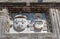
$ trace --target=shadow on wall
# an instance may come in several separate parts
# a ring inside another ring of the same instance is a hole
[[[39,3],[44,1],[42,0],[38,0]]]

